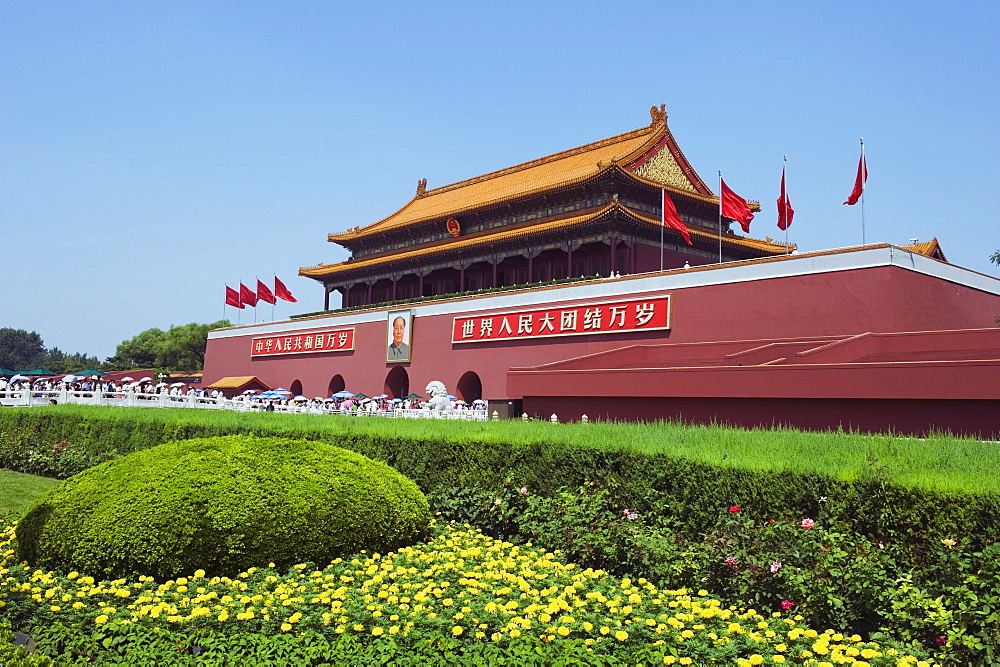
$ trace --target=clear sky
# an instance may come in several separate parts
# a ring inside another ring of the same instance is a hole
[[[788,235],[804,252],[861,243],[860,206],[842,206],[855,181],[860,137],[864,136],[870,174],[865,199],[867,240],[902,244],[937,237],[951,262],[991,275],[1000,273],[987,259],[1000,245],[995,229],[1000,133],[996,110],[1000,77],[1000,4],[993,2],[542,2],[282,2],[0,1],[0,8],[0,326],[39,331],[47,346],[106,358],[121,341],[149,328],[238,317],[223,306],[224,286],[278,275],[300,301],[275,307],[274,319],[322,309],[321,284],[296,276],[298,267],[346,260],[346,251],[326,241],[326,234],[377,221],[407,203],[421,177],[433,188],[646,125],[650,105],[666,103],[670,127],[689,160],[714,190],[719,169],[735,192],[763,203],[750,235],[784,237],[774,224],[783,154],[788,154],[788,188],[797,215]],[[272,320],[271,306],[258,307],[257,320]]]

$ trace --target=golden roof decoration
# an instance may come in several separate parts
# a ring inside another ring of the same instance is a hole
[[[619,169],[657,187],[665,187],[672,192],[709,203],[717,203],[715,196],[700,178],[680,150],[667,126],[665,106],[650,109],[651,125],[435,189],[426,189],[426,179],[419,181],[415,197],[396,212],[372,224],[329,235],[328,241],[346,242],[427,221],[459,216],[463,212],[586,181],[609,169]]]

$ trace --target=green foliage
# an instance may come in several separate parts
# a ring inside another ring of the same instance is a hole
[[[18,557],[40,566],[113,577],[139,573],[163,579],[202,568],[213,574],[234,572],[270,561],[283,565],[311,561],[324,562],[364,549],[388,550],[420,539],[430,519],[426,500],[415,484],[384,464],[329,444],[298,440],[233,436],[172,442],[102,464],[73,477],[47,492],[27,512],[18,527]]]
[[[36,332],[29,332],[25,330],[6,327],[0,329],[0,368],[5,368],[17,371],[30,369],[40,365],[45,353],[44,343],[40,335]]]
[[[117,367],[128,368],[152,367],[169,369],[200,370],[203,366],[208,333],[212,329],[232,326],[228,320],[222,320],[209,324],[192,323],[176,326],[172,326],[166,331],[155,328],[148,329],[121,343],[117,346],[115,355],[108,359],[108,363]]]
[[[81,353],[66,354],[56,347],[47,350],[40,335],[36,332],[29,332],[22,329],[0,328],[0,367],[16,371],[27,370],[42,366],[55,373],[63,373],[73,370],[80,370],[98,364],[98,359]]]
[[[38,430],[24,427],[0,427],[0,467],[8,470],[60,479],[66,478],[99,463],[113,458],[112,454],[75,446],[66,440],[49,440],[44,438]]]

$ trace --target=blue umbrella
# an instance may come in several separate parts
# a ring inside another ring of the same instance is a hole
[[[344,390],[343,390],[333,394],[333,397],[340,398],[350,398],[354,397],[354,393]]]

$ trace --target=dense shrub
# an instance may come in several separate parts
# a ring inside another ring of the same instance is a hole
[[[37,428],[30,428],[23,426],[13,426],[5,428],[0,427],[0,468],[31,474],[60,479],[64,479],[96,464],[114,458],[113,454],[92,448],[79,447],[65,439],[46,438]]]
[[[173,442],[96,466],[50,489],[30,508],[18,528],[18,556],[33,564],[62,570],[75,569],[97,576],[124,576],[138,573],[165,579],[201,568],[213,574],[227,574],[270,562],[285,565],[302,562],[324,562],[365,549],[385,551],[411,543],[422,536],[429,522],[428,502],[414,483],[388,466],[333,445],[300,440],[235,436]]]

